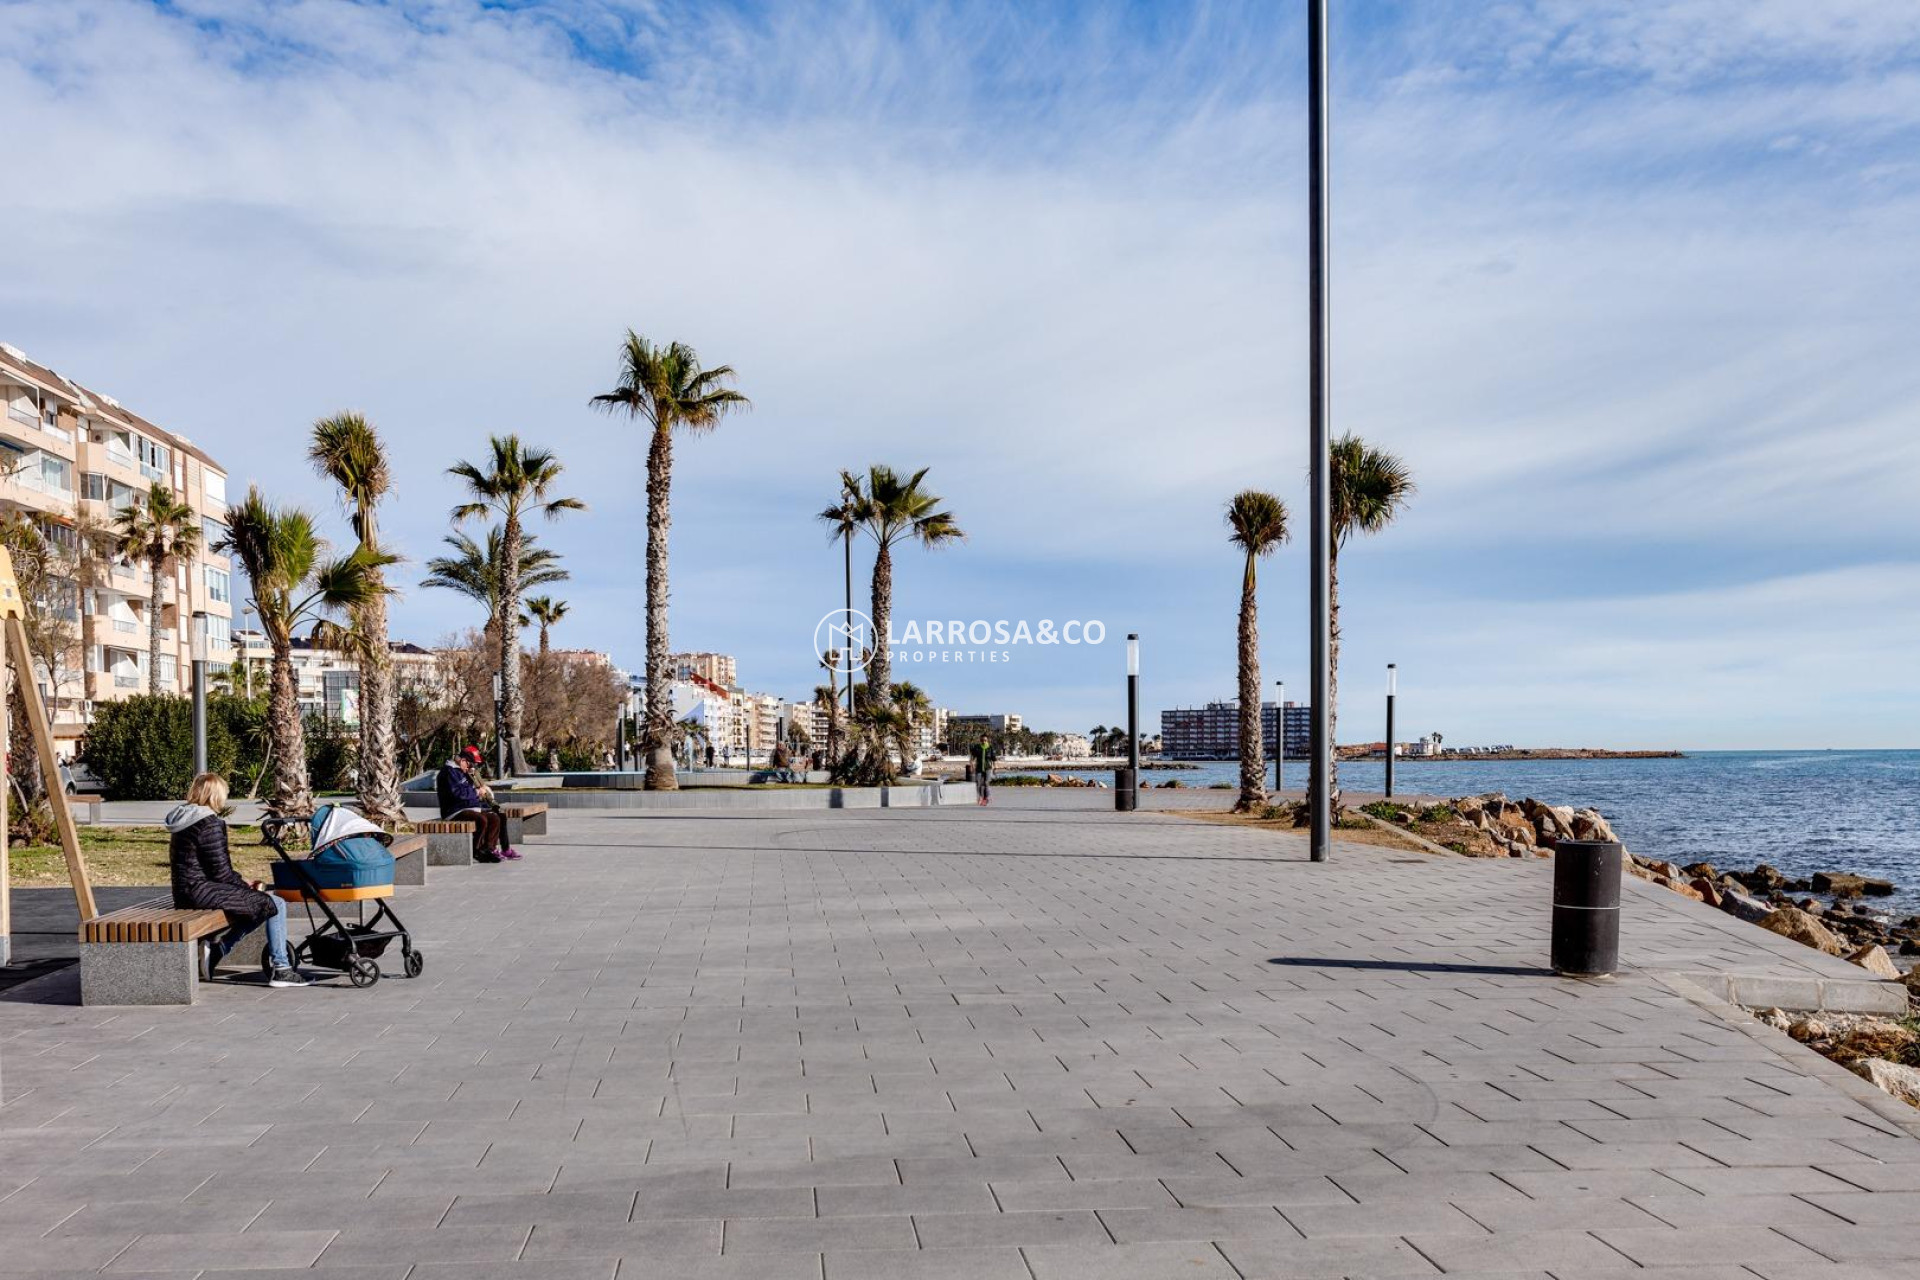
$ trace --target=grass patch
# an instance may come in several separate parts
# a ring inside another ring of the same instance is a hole
[[[92,882],[98,886],[165,886],[170,882],[169,833],[161,826],[78,826],[79,843]],[[65,861],[59,844],[14,846],[8,850],[13,884],[19,887],[59,886],[70,883]],[[230,849],[234,867],[245,879],[270,879],[269,865],[275,856],[271,848],[261,844],[258,826],[233,826],[230,832]]]

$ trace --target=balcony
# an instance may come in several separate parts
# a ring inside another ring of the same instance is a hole
[[[114,687],[118,689],[136,689],[139,685],[139,679],[137,675],[131,675],[115,674],[113,678]]]
[[[112,622],[113,631],[124,633],[136,633],[140,627],[136,621],[114,618]]]

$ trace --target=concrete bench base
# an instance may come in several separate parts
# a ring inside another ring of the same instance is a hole
[[[505,836],[509,847],[517,847],[527,836],[544,836],[547,832],[548,805],[536,802],[521,804],[505,804],[500,807],[505,823]]]
[[[426,840],[425,855],[429,866],[467,866],[473,864],[472,849],[475,824],[462,820],[436,820],[416,824],[417,833]]]
[[[394,883],[398,886],[422,887],[428,883],[427,873],[428,859],[426,839],[420,838],[419,845],[396,853]]]
[[[87,1006],[104,1005],[141,1006],[194,1004],[197,985],[198,941],[81,943],[81,1003]]]

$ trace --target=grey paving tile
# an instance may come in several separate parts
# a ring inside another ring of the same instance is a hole
[[[912,1249],[918,1246],[911,1219],[906,1214],[874,1217],[844,1217],[828,1219],[748,1219],[726,1222],[725,1253],[806,1252],[832,1253],[849,1250],[876,1249]]]
[[[1063,1244],[1105,1244],[1113,1241],[1092,1211],[1035,1212],[1012,1210],[1005,1212],[937,1214],[913,1214],[913,1228],[923,1249],[968,1249]]]
[[[811,1198],[820,1218],[951,1212],[996,1212],[1000,1206],[986,1184],[928,1183],[909,1186],[826,1186],[815,1189]],[[1069,1189],[1077,1184],[1047,1182],[1028,1184],[1009,1184],[1050,1189]],[[1030,1209],[1055,1206],[1021,1205]]]
[[[390,1262],[503,1262],[519,1256],[529,1234],[525,1225],[491,1226],[466,1226],[431,1229],[344,1227],[322,1255],[323,1266],[338,1267],[373,1265]]]
[[[1643,1230],[1604,1229],[1594,1234],[1642,1266],[1741,1264],[1761,1262],[1810,1262],[1823,1260],[1819,1253],[1774,1231],[1741,1227],[1690,1227],[1684,1230],[1657,1229]],[[1821,1232],[1830,1228],[1819,1226],[1806,1229]]]
[[[254,1231],[242,1233],[154,1233],[141,1235],[109,1265],[109,1270],[194,1270],[204,1268],[311,1268],[336,1238],[332,1230]]]
[[[1179,1203],[1161,1181],[1142,1178],[1074,1181],[1004,1182],[993,1184],[991,1201],[1006,1210],[1042,1211],[1172,1207]]]
[[[1257,1207],[1226,1207],[1218,1208],[1122,1209],[1103,1211],[1099,1216],[1117,1243],[1196,1240],[1225,1240],[1275,1238],[1299,1239],[1299,1234],[1276,1209]]]
[[[52,1271],[70,1269],[97,1272],[113,1261],[134,1242],[135,1236],[127,1234],[117,1237],[89,1237],[74,1239],[10,1239],[0,1253],[0,1272]],[[177,1267],[148,1267],[149,1271],[181,1269]],[[193,1271],[199,1268],[188,1266],[186,1270]]]
[[[1616,1269],[1634,1264],[1626,1255],[1604,1243],[1594,1234],[1569,1230],[1506,1232],[1493,1234],[1413,1235],[1407,1240],[1426,1259],[1448,1272],[1482,1270],[1547,1270],[1557,1275],[1561,1270],[1588,1269]],[[1679,1233],[1662,1228],[1668,1237]]]
[[[1296,1240],[1224,1240],[1217,1245],[1243,1280],[1333,1280],[1337,1277],[1391,1278],[1437,1276],[1440,1270],[1403,1240],[1351,1239],[1308,1241]]]
[[[1030,1273],[1018,1250],[1009,1248],[970,1248],[962,1250],[945,1249],[928,1251],[885,1249],[830,1252],[824,1257],[826,1280],[1031,1280]]]
[[[583,1191],[522,1195],[459,1195],[438,1225],[450,1227],[477,1225],[505,1226],[573,1222],[626,1222],[631,1217],[635,1196],[626,1192],[587,1192]]]
[[[1035,1280],[1168,1280],[1171,1276],[1188,1280],[1237,1280],[1237,1274],[1217,1248],[1205,1243],[1167,1242],[1157,1243],[1105,1245],[1096,1247],[1076,1246],[1030,1247],[1022,1251]]]
[[[1872,1262],[1909,1262],[1920,1254],[1920,1225],[1875,1225],[1870,1228],[1837,1225],[1816,1227],[1792,1225],[1780,1228],[1780,1234],[1830,1260],[1843,1263]],[[1766,1261],[1794,1261],[1793,1257]]]

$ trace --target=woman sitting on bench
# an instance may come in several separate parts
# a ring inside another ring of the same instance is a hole
[[[497,863],[503,860],[518,860],[522,855],[505,844],[505,817],[493,802],[490,790],[475,782],[470,774],[481,765],[481,754],[477,746],[468,746],[443,765],[436,778],[436,792],[442,820],[468,820],[474,823],[473,857],[476,862]]]
[[[192,779],[185,802],[166,814],[165,825],[170,834],[171,883],[175,907],[225,911],[231,926],[224,932],[202,942],[202,977],[210,982],[219,964],[244,936],[265,924],[269,985],[280,989],[308,985],[305,977],[291,965],[287,947],[286,902],[262,891],[261,882],[247,882],[231,867],[227,824],[218,814],[228,801],[228,783],[217,773],[203,773]]]

